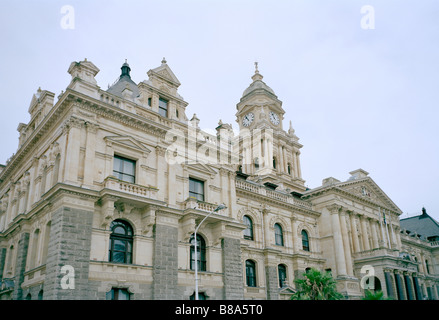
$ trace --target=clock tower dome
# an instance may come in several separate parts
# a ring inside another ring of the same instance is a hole
[[[300,150],[302,146],[299,142],[290,121],[290,127],[287,133],[283,128],[283,123],[285,112],[280,101],[272,89],[263,81],[263,77],[258,70],[258,64],[256,61],[254,74],[252,78],[252,82],[244,92],[237,106],[236,118],[240,129],[240,152],[242,160],[241,167],[242,172],[250,177],[246,179],[257,181],[277,190],[302,192],[306,189],[301,175],[300,164]]]

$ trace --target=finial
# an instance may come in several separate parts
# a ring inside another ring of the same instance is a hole
[[[167,62],[164,56],[161,62],[162,64],[166,64]]]
[[[255,73],[252,77],[253,82],[254,81],[261,80],[263,79],[263,76],[259,73],[258,66],[258,62],[254,62],[255,68]]]
[[[125,59],[125,63],[127,63],[127,59]]]

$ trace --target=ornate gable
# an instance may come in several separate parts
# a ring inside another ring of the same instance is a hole
[[[108,143],[106,144],[114,144],[130,149],[140,152],[149,154],[151,152],[144,144],[130,136],[108,136],[103,139]]]
[[[377,204],[382,207],[389,208],[399,213],[403,213],[396,205],[382,190],[370,177],[366,177],[358,180],[349,180],[345,182],[338,184],[337,187],[347,192],[352,194],[357,197],[360,197],[366,200],[371,201]]]

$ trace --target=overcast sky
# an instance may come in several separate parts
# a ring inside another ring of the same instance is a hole
[[[182,84],[178,91],[189,104],[186,113],[189,118],[196,112],[202,129],[211,130],[217,126],[219,119],[238,128],[235,115],[236,105],[251,81],[255,61],[259,61],[259,71],[281,101],[286,112],[283,124],[287,130],[290,119],[303,147],[301,151],[302,174],[309,188],[320,186],[323,179],[331,176],[343,181],[349,179],[349,172],[359,168],[368,171],[373,179],[404,213],[401,218],[420,213],[424,205],[430,215],[439,221],[439,103],[439,4],[438,0],[358,1],[352,0],[286,1],[228,0],[116,1],[10,1],[0,0],[0,68],[1,72],[0,163],[4,163],[18,149],[17,125],[29,121],[28,106],[38,87],[59,94],[71,82],[67,69],[72,61],[90,60],[101,70],[96,78],[100,87],[105,89],[119,77],[121,64],[127,59],[131,67],[132,79],[137,83],[146,79],[148,70],[159,66],[163,56]],[[74,9],[74,20],[65,19],[72,11],[61,11],[67,5]]]

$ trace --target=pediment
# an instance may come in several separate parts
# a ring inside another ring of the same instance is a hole
[[[130,136],[106,136],[104,139],[107,143],[120,145],[126,148],[133,149],[140,152],[149,154],[151,151],[142,143],[136,139]]]
[[[290,295],[294,294],[296,292],[292,287],[288,286],[284,287],[279,291],[279,294],[283,294]]]
[[[177,87],[181,84],[178,79],[168,65],[164,63],[160,66],[154,69],[149,70],[147,74],[150,78],[151,77],[155,76],[168,81],[172,83],[173,85]]]
[[[390,208],[399,213],[403,213],[397,206],[387,195],[370,177],[360,179],[343,182],[337,185],[337,187],[353,195],[375,203],[380,206],[386,208]]]
[[[208,165],[201,163],[198,163],[194,164],[188,164],[186,165],[186,169],[193,172],[197,172],[206,175],[213,176],[217,174],[217,173],[218,172]]]

